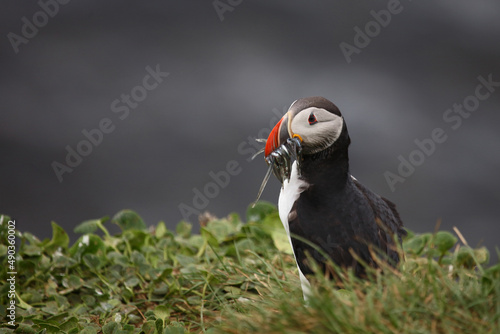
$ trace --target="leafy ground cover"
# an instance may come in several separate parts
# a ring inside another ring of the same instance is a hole
[[[371,270],[369,279],[359,281],[350,272],[336,268],[340,280],[335,283],[318,274],[313,279],[313,295],[308,302],[304,302],[292,253],[275,207],[269,203],[262,202],[247,211],[244,223],[236,213],[222,219],[207,216],[200,223],[200,233],[193,233],[190,223],[180,222],[175,231],[169,230],[162,221],[150,229],[134,211],[124,210],[112,217],[85,221],[74,229],[83,235],[71,246],[66,231],[52,222],[53,238],[41,241],[30,233],[17,231],[16,278],[16,327],[9,326],[6,320],[1,323],[0,333],[228,333],[500,333],[500,264],[488,265],[489,253],[485,248],[470,248],[459,233],[443,231],[416,235],[411,232],[404,242],[406,261],[396,270],[389,268]],[[5,320],[9,301],[7,217],[2,215],[0,227],[0,284],[0,317]],[[110,223],[121,227],[121,233],[112,236],[107,230]]]

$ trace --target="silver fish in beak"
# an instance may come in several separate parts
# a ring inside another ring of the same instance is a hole
[[[263,152],[265,153],[265,160],[269,167],[261,185],[256,199],[252,206],[253,207],[260,198],[263,191],[269,179],[272,172],[282,184],[290,178],[291,169],[293,161],[297,161],[298,172],[300,176],[300,164],[302,160],[302,140],[299,136],[289,137],[289,132],[287,128],[287,124],[288,114],[285,114],[272,130],[267,140],[265,140],[266,144],[265,148],[257,153],[254,157]],[[258,142],[264,142],[260,138]]]

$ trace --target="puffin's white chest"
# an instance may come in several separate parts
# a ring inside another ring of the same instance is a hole
[[[293,161],[292,168],[290,178],[289,180],[285,180],[282,187],[280,192],[278,204],[279,214],[281,220],[283,224],[288,236],[289,236],[288,216],[295,202],[298,198],[301,192],[307,188],[307,183],[299,178],[298,174],[297,163]]]
[[[297,164],[295,161],[292,165],[291,175],[289,180],[285,180],[281,189],[278,203],[279,215],[288,237],[291,245],[292,245],[290,234],[288,219],[291,210],[295,202],[298,198],[301,192],[302,192],[307,188],[308,184],[299,178],[298,173]],[[310,283],[302,272],[299,266],[298,267],[299,275],[305,300],[310,293]]]

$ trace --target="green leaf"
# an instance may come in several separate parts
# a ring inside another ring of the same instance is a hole
[[[58,306],[57,302],[53,301],[49,301],[40,309],[43,311],[50,314],[55,315],[58,313]]]
[[[183,327],[179,326],[168,326],[164,331],[163,333],[166,334],[184,334],[185,332]]]
[[[80,334],[97,334],[98,332],[98,330],[92,326],[89,326],[85,327],[81,332],[80,330]]]
[[[161,296],[165,296],[168,293],[169,289],[168,285],[167,285],[163,282],[155,286],[154,291],[153,289],[153,294]]]
[[[489,252],[486,247],[480,247],[482,248],[474,249],[474,255],[476,259],[479,264],[484,264],[489,262],[490,256]]]
[[[239,228],[242,224],[241,218],[240,217],[238,213],[234,213],[229,214],[227,218],[230,223],[236,228],[239,229]]]
[[[23,275],[31,276],[32,275],[36,272],[37,266],[38,268],[37,263],[39,262],[39,258],[32,258],[34,259],[29,259],[23,260],[18,262],[18,270],[23,273]]]
[[[183,255],[184,254],[176,254],[175,257],[179,263],[182,267],[188,267],[188,266],[196,263],[197,262],[195,257]]]
[[[42,248],[36,245],[30,244],[29,245],[25,245],[22,249],[23,253],[27,255],[28,256],[40,256],[42,252]]]
[[[191,224],[185,221],[182,221],[178,223],[176,227],[176,231],[177,235],[183,238],[189,238],[191,234],[192,226]]]
[[[131,255],[131,260],[137,267],[141,265],[142,264],[147,264],[147,262],[145,256],[141,253],[135,250],[134,250]]]
[[[428,243],[431,238],[431,234],[430,233],[426,233],[421,235],[416,235],[412,238],[406,239],[403,244],[404,251],[413,254],[417,255],[421,255]]]
[[[434,239],[434,244],[442,255],[444,254],[454,246],[458,240],[454,235],[449,232],[445,231],[439,231],[435,234]]]
[[[112,252],[107,253],[107,257],[111,262],[116,264],[122,267],[127,267],[129,263],[129,258],[126,256],[120,253],[112,251]]]
[[[113,216],[112,223],[119,225],[122,231],[131,230],[144,230],[147,228],[146,225],[142,219],[138,214],[131,210],[122,210]]]
[[[99,258],[99,257],[94,254],[86,254],[84,255],[83,256],[83,262],[91,269],[98,270],[100,267],[101,269],[102,264]]]
[[[94,233],[97,229],[102,227],[104,225],[102,225],[105,221],[109,220],[109,217],[105,216],[105,217],[98,219],[87,220],[81,223],[75,227],[73,231],[76,233],[85,234],[90,233]]]
[[[204,227],[201,227],[200,230],[201,235],[204,240],[213,247],[218,247],[219,245],[219,243],[217,239],[212,233],[212,232],[208,230]]]
[[[150,234],[148,233],[144,230],[138,230],[134,229],[132,230],[127,230],[123,232],[123,238],[127,240],[128,240],[129,243],[132,249],[136,250],[140,250],[146,244],[145,240],[150,237]]]
[[[482,284],[484,289],[489,290],[493,290],[493,292],[495,288],[495,284],[497,289],[500,289],[500,261],[499,263],[486,269],[484,272],[482,279]]]
[[[82,301],[87,305],[87,306],[92,307],[95,305],[96,301],[95,297],[91,295],[85,295],[81,296]]]
[[[99,253],[106,254],[106,247],[104,243],[100,237],[96,235],[92,234],[86,234],[78,239],[75,243],[69,250],[69,254],[73,257],[78,257],[88,253],[95,254]]]
[[[155,231],[155,235],[157,238],[161,238],[165,236],[166,235],[168,231],[166,226],[164,222],[162,221],[160,222],[159,222],[157,226]]]
[[[222,289],[227,292],[227,294],[230,298],[234,298],[235,299],[240,296],[241,296],[242,292],[242,291],[239,287],[231,286],[227,286]]]
[[[8,254],[7,253],[8,249],[6,245],[0,244],[0,256],[4,256]]]
[[[251,222],[252,221],[257,222],[262,220],[267,216],[273,213],[277,212],[277,210],[276,206],[269,202],[264,201],[260,201],[256,203],[254,207],[250,206],[248,208],[246,214],[246,218],[247,222]]]
[[[140,284],[141,281],[136,277],[135,276],[127,279],[124,283],[126,287],[132,288]]]
[[[228,256],[235,256],[239,253],[240,255],[247,250],[256,251],[255,246],[255,244],[253,240],[248,238],[244,238],[235,242],[234,244],[229,246],[226,252],[227,257]]]
[[[73,329],[78,327],[78,319],[75,317],[70,317],[69,319],[64,322],[60,325],[61,330],[68,332]]]
[[[32,306],[28,304],[16,293],[16,296],[18,300],[19,301],[18,306],[19,307],[23,309],[29,310],[33,308]]]
[[[165,321],[170,318],[171,309],[165,305],[158,305],[154,310],[155,315],[156,317]]]
[[[141,328],[142,332],[144,332],[144,334],[153,334],[155,331],[156,327],[154,321],[149,320],[144,323]]]
[[[466,268],[473,268],[475,265],[474,255],[473,251],[470,247],[466,246],[461,246],[457,254],[457,265],[462,266]]]
[[[261,220],[259,225],[263,231],[265,231],[270,237],[274,231],[277,230],[281,230],[285,233],[286,233],[279,217],[278,211],[274,211]]]
[[[30,326],[23,324],[19,324],[19,325],[14,332],[14,333],[29,334],[34,334],[38,332],[31,326]]]
[[[46,330],[46,332],[51,333],[60,333],[61,331],[61,329],[55,323],[37,319],[33,319],[33,322],[39,327]]]
[[[184,323],[175,321],[172,321],[170,325],[166,327],[163,333],[166,334],[183,334],[187,331],[184,330],[185,326]]]
[[[293,251],[288,237],[283,227],[279,228],[281,229],[275,229],[271,234],[275,247],[282,252],[286,253],[287,254],[293,254]]]
[[[79,289],[83,284],[83,282],[81,278],[75,275],[72,274],[68,276],[67,282],[67,286],[70,288],[75,289]]]
[[[170,317],[171,309],[168,307],[164,305],[160,305],[155,308],[154,313],[157,318],[156,325],[157,330],[161,333],[163,332],[163,328],[165,328],[168,323]]]
[[[121,329],[121,325],[113,321],[110,321],[102,327],[102,332],[105,334],[115,334],[119,333]]]
[[[77,263],[77,261],[66,254],[59,253],[55,253],[52,257],[53,261],[53,267],[56,268],[67,268],[71,267]]]
[[[53,234],[52,238],[44,247],[45,251],[50,254],[54,253],[57,249],[61,248],[65,249],[68,247],[69,243],[69,237],[63,228],[58,225],[54,222],[52,222],[52,228]]]
[[[227,220],[215,220],[208,222],[207,226],[204,229],[211,232],[212,236],[214,236],[219,244],[223,242],[231,233],[235,233],[238,231],[237,230],[233,224],[232,224]]]
[[[57,325],[58,325],[63,322],[63,320],[67,318],[68,314],[67,312],[63,312],[50,317],[46,318],[46,322],[54,323]]]
[[[199,249],[203,246],[204,240],[202,236],[197,234],[198,235],[193,235],[189,238],[187,243],[188,245],[196,248]]]
[[[159,333],[163,333],[163,332],[164,324],[163,326],[164,321],[161,319],[156,319],[155,322],[156,332]]]
[[[32,234],[28,232],[24,232],[22,235],[22,239],[27,241],[29,244],[34,245],[40,245],[41,243],[39,239],[35,236]]]

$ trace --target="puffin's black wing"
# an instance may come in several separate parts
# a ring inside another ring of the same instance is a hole
[[[387,255],[391,259],[397,263],[400,259],[393,242],[395,235],[401,245],[402,237],[406,235],[407,233],[403,226],[403,223],[394,203],[385,198],[378,195],[367,188],[355,179],[352,180],[357,189],[365,196],[371,207],[378,227],[378,235],[380,242],[380,250]]]

